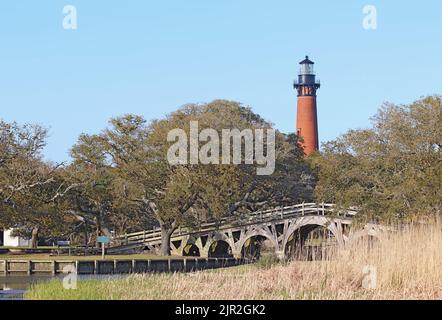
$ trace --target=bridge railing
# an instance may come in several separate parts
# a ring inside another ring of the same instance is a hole
[[[242,216],[238,216],[226,217],[219,220],[205,223],[200,225],[198,229],[180,228],[173,233],[172,237],[191,234],[200,233],[227,228],[236,227],[249,224],[277,219],[281,219],[293,216],[316,215],[326,215],[329,213],[335,213],[337,216],[350,217],[350,218],[356,214],[356,210],[347,210],[339,211],[334,204],[303,203],[296,205],[283,207],[279,207],[267,210],[258,211]],[[157,228],[155,229],[142,231],[115,237],[113,240],[118,242],[122,242],[126,244],[131,244],[157,241],[161,240],[161,229]]]

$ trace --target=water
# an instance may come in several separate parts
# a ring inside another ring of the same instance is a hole
[[[51,276],[0,276],[0,300],[19,300],[23,299],[24,293],[29,289],[32,284],[39,282],[49,281],[58,278]]]
[[[23,300],[24,293],[29,290],[32,284],[49,281],[56,279],[62,281],[64,275],[50,276],[39,275],[25,276],[27,275],[19,276],[11,276],[0,276],[0,300]],[[85,280],[89,279],[106,280],[124,277],[126,275],[78,275],[78,280]]]

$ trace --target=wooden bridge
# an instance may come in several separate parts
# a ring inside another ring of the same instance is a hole
[[[369,224],[357,230],[350,228],[353,219],[358,212],[353,209],[342,210],[331,204],[304,203],[296,205],[255,212],[244,216],[234,216],[203,224],[194,229],[185,228],[176,230],[171,237],[171,246],[172,254],[182,256],[219,257],[231,256],[237,258],[241,258],[259,255],[263,246],[270,247],[278,257],[285,257],[294,253],[295,248],[299,248],[307,245],[316,239],[309,239],[309,235],[316,230],[320,230],[327,246],[332,245],[342,246],[346,243],[363,236],[370,236],[377,237],[379,229],[377,225]],[[116,246],[109,249],[109,253],[143,250],[157,251],[161,244],[161,229],[154,229],[118,236],[113,239]]]

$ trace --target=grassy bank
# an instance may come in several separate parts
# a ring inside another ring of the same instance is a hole
[[[207,271],[189,274],[135,275],[120,279],[105,281],[79,281],[77,290],[64,290],[61,283],[56,281],[35,285],[25,297],[29,299],[173,299],[177,300],[194,299],[368,299],[442,299],[442,227],[439,223],[428,226],[416,226],[400,233],[384,235],[380,241],[371,246],[363,242],[348,247],[344,250],[336,251],[332,260],[317,262],[294,262],[287,264],[245,266],[222,271]],[[376,287],[372,289],[367,288],[367,279],[372,279],[366,273],[370,270],[376,271],[375,280],[370,283]]]

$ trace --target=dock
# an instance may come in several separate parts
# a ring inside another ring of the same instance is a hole
[[[170,259],[122,260],[124,259],[104,260],[97,259],[91,260],[20,260],[12,259],[0,260],[0,276],[15,275],[53,275],[73,273],[84,275],[103,275],[122,274],[143,273],[190,272],[211,269],[216,269],[237,266],[245,263],[245,259],[227,258],[209,258],[205,259],[195,258],[182,258],[184,259],[168,258]]]

